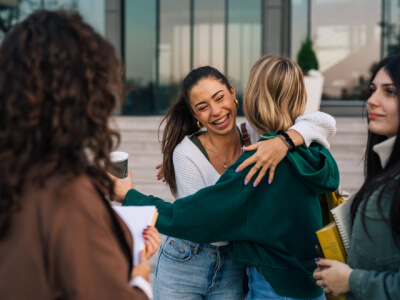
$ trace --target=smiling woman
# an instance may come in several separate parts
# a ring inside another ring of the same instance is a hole
[[[194,116],[198,121],[207,131],[199,135],[198,138],[207,152],[210,162],[215,168],[220,175],[239,157],[242,152],[241,146],[242,146],[240,135],[238,130],[236,130],[236,118],[238,101],[235,98],[235,92],[233,86],[227,86],[215,79],[207,78],[199,81],[189,92],[190,105]]]

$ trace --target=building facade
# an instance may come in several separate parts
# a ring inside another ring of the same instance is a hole
[[[239,101],[241,101],[248,74],[253,63],[263,54],[277,54],[289,56],[295,60],[302,43],[307,36],[311,37],[325,81],[323,100],[365,99],[367,91],[366,87],[372,66],[383,57],[400,51],[400,2],[394,0],[124,0],[0,0],[0,19],[6,20],[10,12],[15,12],[14,22],[21,19],[37,8],[55,9],[62,8],[78,10],[87,22],[112,43],[120,54],[125,64],[126,98],[120,109],[123,114],[134,115],[162,114],[177,97],[181,81],[191,69],[205,65],[214,66],[226,75],[236,90]]]

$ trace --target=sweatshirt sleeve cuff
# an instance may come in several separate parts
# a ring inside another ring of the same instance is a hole
[[[349,286],[351,293],[355,294],[353,295],[358,295],[359,298],[361,298],[362,292],[362,285],[363,279],[367,271],[358,269],[354,269],[351,273],[350,275],[349,282]]]
[[[140,200],[149,198],[147,197],[149,196],[144,195],[136,190],[134,189],[132,189],[127,192],[127,193],[122,204],[124,206],[131,206],[139,203]]]
[[[139,276],[135,276],[130,280],[129,285],[132,287],[136,287],[142,290],[150,300],[153,299],[153,295],[150,283],[146,281],[143,277]]]

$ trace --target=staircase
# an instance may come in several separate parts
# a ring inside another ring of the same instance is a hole
[[[145,194],[153,195],[168,201],[172,201],[174,199],[168,187],[162,182],[156,179],[157,170],[154,168],[157,164],[162,162],[161,147],[158,138],[158,129],[159,123],[162,117],[158,116],[146,117],[134,117],[118,116],[115,120],[115,127],[121,132],[121,144],[117,150],[126,152],[130,154],[128,166],[130,172],[132,172],[134,185],[136,189]]]
[[[365,118],[355,117],[353,118],[344,117],[340,118],[336,118],[337,124],[337,133],[330,141],[331,146],[330,150],[339,167],[340,175],[340,187],[351,194],[358,191],[362,184],[364,178],[363,174],[364,166],[364,155],[367,139],[367,122]]]
[[[161,148],[158,139],[158,128],[161,116],[141,117],[135,117],[119,116],[115,118],[115,128],[119,129],[121,136],[121,144],[118,150],[126,152],[130,154],[129,163],[129,170],[132,171],[135,188],[146,194],[150,194],[161,198],[170,201],[174,199],[170,192],[168,187],[163,183],[156,180],[157,171],[154,167],[162,161]],[[330,141],[331,146],[330,151],[335,158],[339,167],[341,178],[341,188],[346,191],[352,193],[356,192],[363,182],[363,157],[367,136],[367,129],[366,120],[358,117],[351,118],[347,117],[336,118],[337,124],[337,133]],[[244,121],[240,117],[239,122]]]

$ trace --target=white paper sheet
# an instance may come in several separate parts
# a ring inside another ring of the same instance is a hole
[[[156,206],[113,206],[114,209],[126,224],[130,230],[133,238],[134,243],[133,252],[133,263],[134,265],[138,264],[139,260],[139,253],[144,249],[145,245],[144,239],[142,234],[144,229],[151,224],[154,215],[156,211]]]

